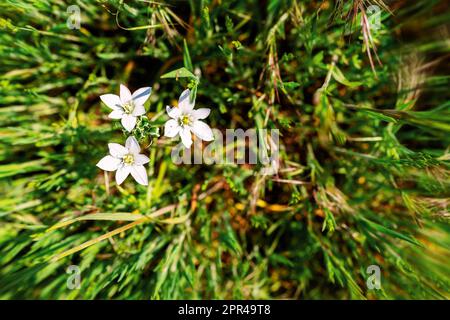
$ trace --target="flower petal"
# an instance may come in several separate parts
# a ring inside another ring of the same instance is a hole
[[[180,108],[176,107],[170,108],[172,107],[166,106],[166,112],[168,113],[169,117],[174,118],[172,119],[177,119],[181,116],[181,112]]]
[[[191,111],[195,119],[198,120],[204,119],[208,117],[210,113],[211,110],[208,108],[200,108],[196,110]]]
[[[178,106],[183,113],[189,113],[193,110],[195,103],[190,101],[190,91],[191,90],[187,89],[183,91],[179,98],[178,105]]]
[[[140,151],[140,147],[138,142],[134,136],[129,136],[131,137],[128,137],[125,143],[125,147],[133,154],[138,154]]]
[[[124,111],[121,109],[116,109],[118,110],[113,110],[108,116],[109,118],[114,119],[121,119],[123,117]]]
[[[128,149],[121,145],[117,143],[110,143],[108,144],[110,155],[116,158],[121,158],[128,153]]]
[[[132,96],[130,91],[125,85],[121,84],[120,87],[120,98],[123,105],[131,100],[132,100]]]
[[[147,173],[143,165],[136,165],[130,167],[131,174],[133,177],[139,184],[144,185],[148,185],[148,178]]]
[[[116,183],[119,185],[124,181],[129,174],[131,170],[131,166],[123,166],[118,168],[115,175]]]
[[[192,126],[192,130],[196,136],[205,141],[210,141],[214,140],[214,136],[212,131],[210,127],[205,123],[201,121],[197,120],[196,122],[195,120]]]
[[[176,120],[172,119],[169,119],[165,124],[164,131],[164,135],[167,137],[173,138],[174,137],[178,134],[181,128]]]
[[[190,129],[188,127],[184,127],[181,131],[180,129],[180,135],[182,142],[186,148],[190,148],[193,142],[192,139],[192,137]]]
[[[135,165],[143,165],[149,162],[150,161],[148,157],[146,155],[140,154],[138,154],[134,156]]]
[[[103,94],[105,95],[101,95],[100,98],[105,105],[114,110],[120,110],[121,108],[122,102],[119,96],[118,96],[114,94]]]
[[[117,158],[108,155],[104,157],[97,163],[97,167],[98,167],[103,170],[108,171],[113,171],[117,170],[121,162],[121,160]]]
[[[134,129],[137,120],[135,116],[128,114],[124,114],[121,120],[121,122],[124,128],[129,132],[130,132]]]
[[[145,109],[143,105],[135,105],[135,107],[132,113],[133,117],[134,115],[135,117],[144,115],[146,113]]]
[[[151,94],[152,90],[152,88],[150,87],[144,87],[137,90],[132,94],[132,98],[135,104],[138,105],[142,105],[147,101]]]

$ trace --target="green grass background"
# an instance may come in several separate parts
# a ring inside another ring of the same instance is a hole
[[[0,2],[0,298],[51,299],[403,299],[447,299],[449,295],[449,118],[449,9],[445,1],[311,1],[277,0],[144,1],[100,0],[96,1],[6,0]],[[214,128],[264,128],[280,130],[280,170],[277,176],[262,176],[259,165],[174,165],[169,153],[176,141],[150,136],[167,121],[165,106],[174,104],[182,90],[194,84],[188,78],[161,79],[161,75],[184,66],[199,76],[196,105],[213,109],[207,121]],[[118,92],[120,82],[133,89],[152,85],[153,93],[146,105],[149,121],[136,132],[148,157],[149,187],[139,186],[129,178],[118,187],[110,174],[107,186],[103,172],[94,165],[107,153],[107,142],[124,143],[126,137],[117,121],[107,118],[108,108],[100,102],[99,95]],[[381,7],[381,27],[368,33],[360,23],[369,5]],[[381,290],[371,290],[366,286],[368,265],[381,267]],[[67,6],[77,4],[81,11],[81,29],[67,28]],[[71,291],[67,286],[69,265],[78,265],[81,271],[81,289]]]

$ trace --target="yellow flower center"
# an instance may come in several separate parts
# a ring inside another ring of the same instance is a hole
[[[180,119],[180,124],[183,125],[190,125],[191,123],[191,118],[187,115],[183,115]]]
[[[133,101],[130,101],[128,102],[124,104],[123,103],[123,108],[126,114],[131,114],[133,111],[135,107]]]
[[[124,164],[128,165],[132,165],[134,162],[134,156],[131,154],[126,154],[123,158],[123,160]]]

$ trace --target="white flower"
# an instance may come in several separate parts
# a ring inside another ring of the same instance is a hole
[[[201,108],[194,110],[195,103],[190,101],[190,90],[188,89],[181,93],[178,103],[178,107],[166,107],[166,111],[171,119],[165,123],[165,136],[170,138],[174,137],[178,134],[180,135],[182,142],[187,149],[192,145],[192,139],[191,132],[195,134],[199,139],[206,141],[212,141],[214,138],[212,130],[207,124],[200,120],[205,119],[210,113],[210,108]]]
[[[98,167],[106,171],[116,171],[115,178],[118,185],[122,183],[130,173],[139,184],[148,185],[148,180],[147,173],[143,165],[149,162],[149,158],[143,154],[139,154],[140,150],[140,146],[134,136],[131,136],[126,139],[125,147],[116,143],[109,143],[108,145],[110,154],[101,159],[97,164]]]
[[[106,94],[99,97],[107,106],[113,110],[108,116],[113,119],[120,119],[123,126],[128,132],[132,131],[136,125],[137,117],[146,114],[144,104],[149,97],[152,91],[151,87],[144,87],[137,90],[132,94],[128,88],[121,84],[120,87],[120,97],[114,94]]]

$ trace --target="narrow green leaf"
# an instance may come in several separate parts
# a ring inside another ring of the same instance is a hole
[[[336,66],[333,67],[332,74],[333,78],[340,83],[348,87],[356,87],[362,85],[362,83],[361,82],[353,81],[349,81],[344,75],[340,69]]]
[[[177,78],[175,79],[182,78],[191,78],[196,80],[197,81],[198,80],[196,76],[190,71],[184,67],[168,72],[160,77],[164,79],[169,78]]]

